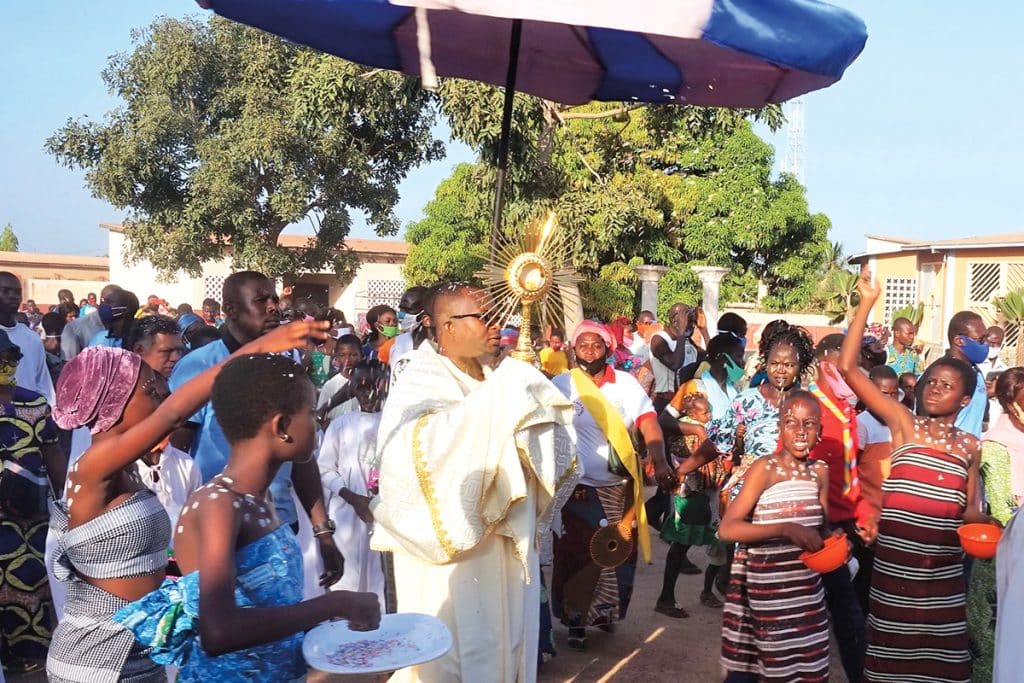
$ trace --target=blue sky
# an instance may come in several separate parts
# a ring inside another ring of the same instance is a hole
[[[870,36],[865,50],[837,86],[805,96],[805,180],[812,210],[826,213],[833,222],[833,239],[843,242],[848,253],[862,250],[864,233],[892,234],[927,240],[1024,230],[1014,198],[1020,197],[1019,159],[1024,148],[1024,129],[1018,120],[1023,98],[1019,85],[1024,59],[1017,34],[1024,18],[1024,7],[1010,2],[987,3],[983,12],[964,2],[838,0],[866,20]],[[0,30],[0,81],[5,85],[0,104],[0,147],[5,157],[0,169],[0,225],[11,222],[24,250],[102,255],[106,250],[106,233],[96,226],[101,221],[120,221],[120,213],[85,190],[81,173],[62,168],[42,150],[43,141],[68,118],[88,114],[97,119],[114,105],[99,76],[109,55],[130,48],[130,29],[146,25],[159,15],[181,16],[198,10],[191,0],[135,0],[131,2],[57,0],[5,3]],[[448,159],[413,172],[403,185],[398,214],[403,223],[417,219],[436,186],[453,164],[471,157],[464,147],[448,143]],[[772,138],[781,159],[785,154],[785,138]],[[362,237],[373,234],[362,227],[353,233]]]

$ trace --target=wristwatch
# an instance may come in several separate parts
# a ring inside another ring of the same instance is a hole
[[[314,525],[312,528],[312,532],[314,536],[320,536],[326,534],[333,534],[336,530],[336,525],[331,519],[327,519],[323,524]]]

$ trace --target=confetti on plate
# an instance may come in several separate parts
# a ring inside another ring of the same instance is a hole
[[[308,664],[321,671],[345,674],[364,674],[393,671],[431,661],[442,656],[451,649],[453,642],[450,632],[442,621],[430,615],[406,613],[383,615],[378,629],[374,631],[352,631],[344,621],[323,623],[307,633],[303,643],[303,652]]]

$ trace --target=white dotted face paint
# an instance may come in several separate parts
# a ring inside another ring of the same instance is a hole
[[[83,487],[79,484],[74,486],[73,491],[74,493],[78,493],[81,489]]]
[[[177,533],[182,533],[184,529],[182,525],[181,527],[180,524],[177,528]]]

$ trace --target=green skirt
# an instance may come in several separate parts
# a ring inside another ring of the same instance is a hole
[[[673,496],[673,509],[668,519],[663,523],[660,534],[661,539],[667,542],[693,546],[709,546],[718,544],[717,529],[713,526],[709,496],[704,491],[683,496],[678,494]]]

